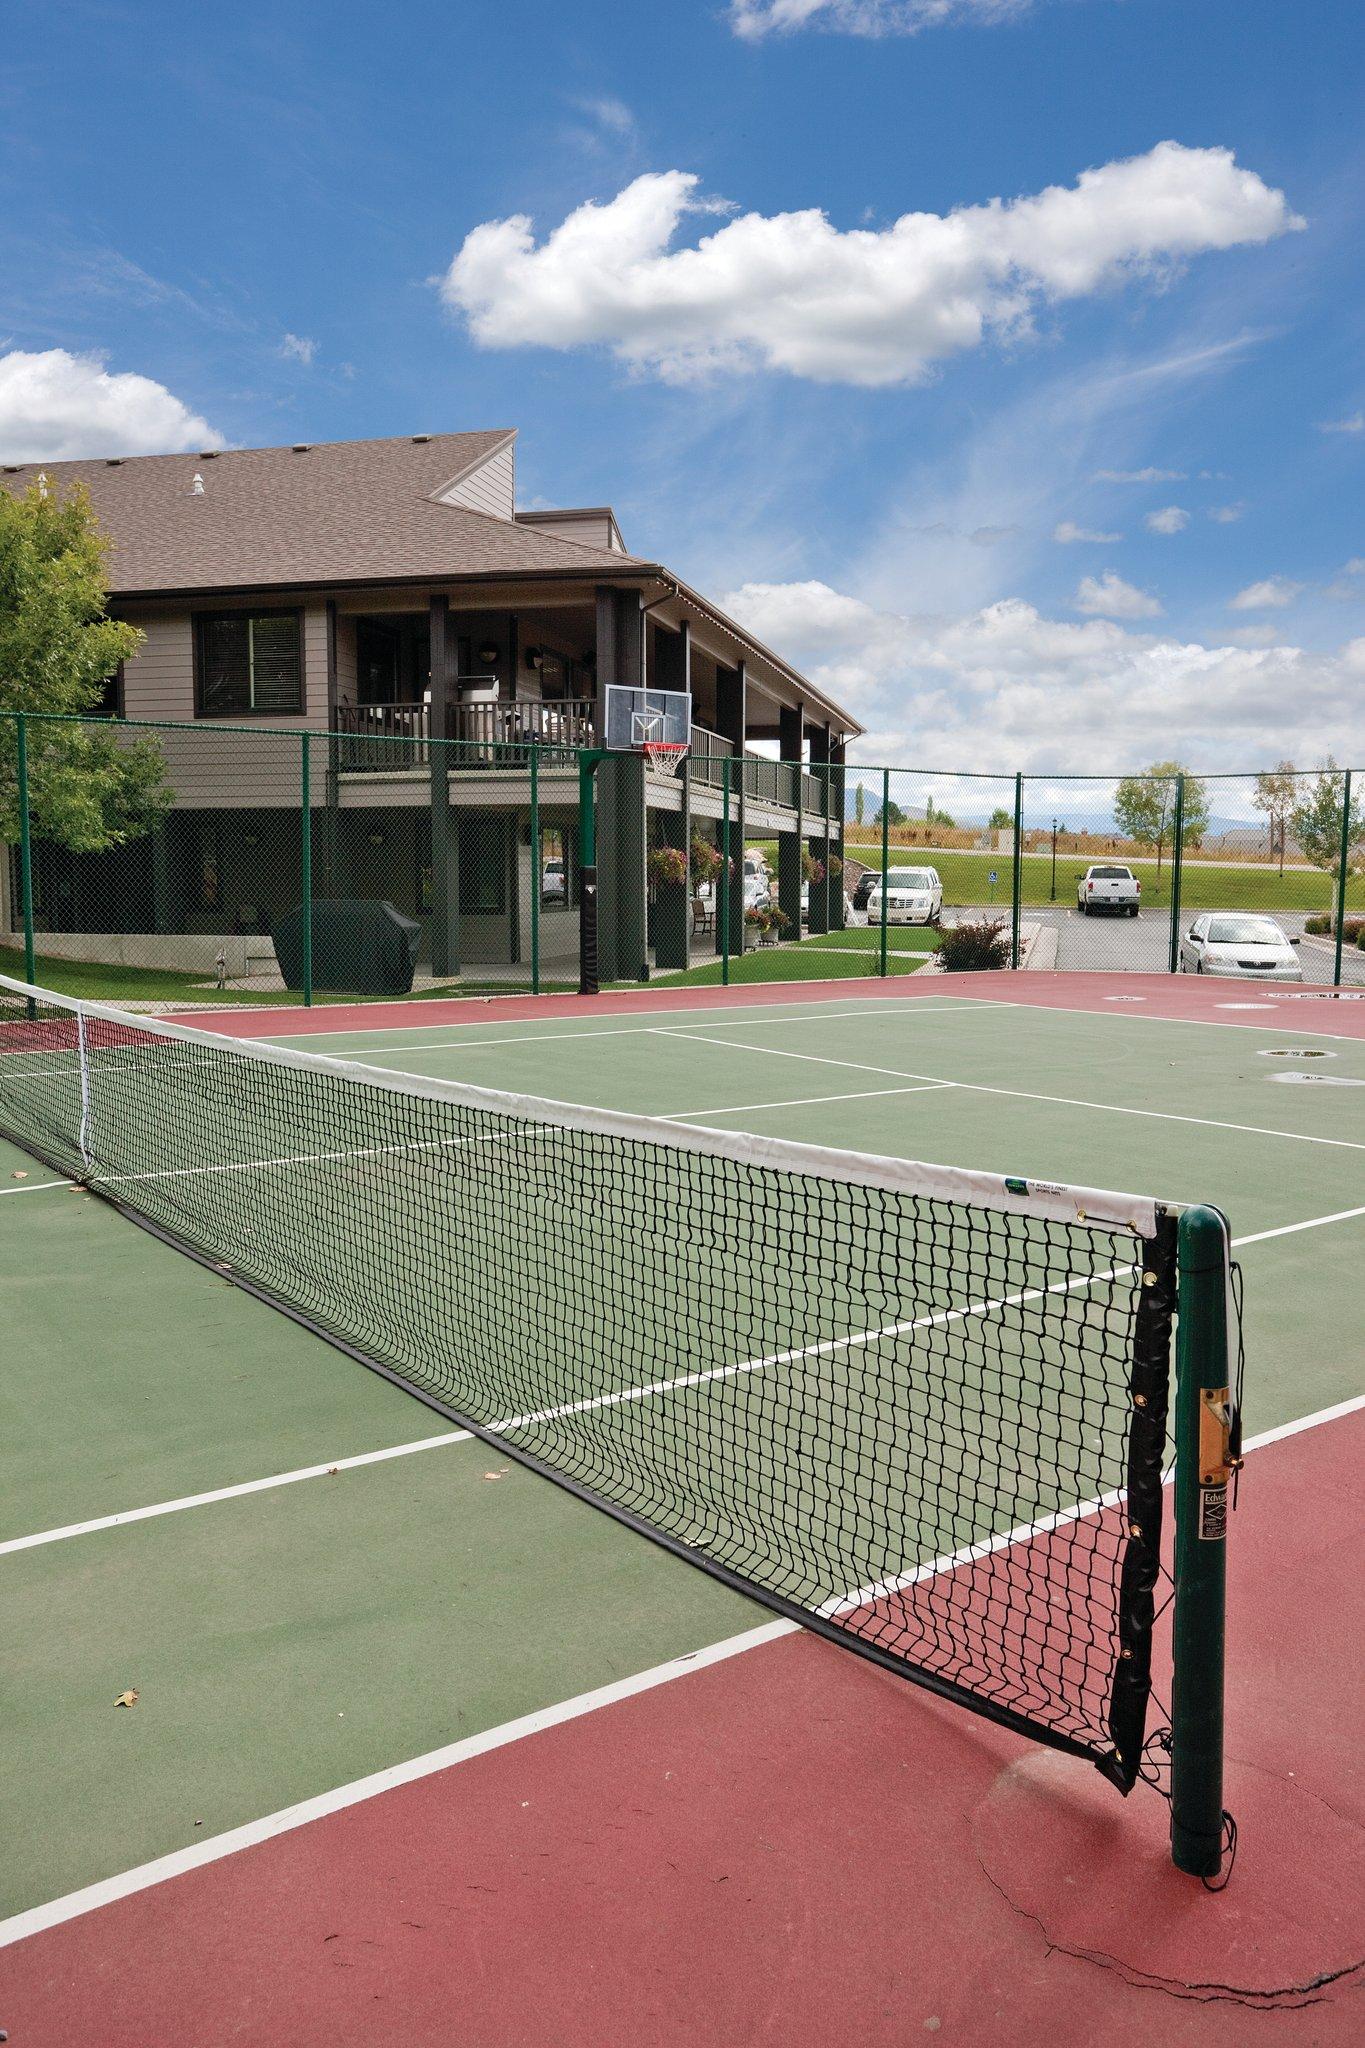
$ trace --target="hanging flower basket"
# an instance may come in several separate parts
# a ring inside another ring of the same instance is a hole
[[[647,863],[649,880],[654,887],[667,886],[682,886],[687,882],[688,868],[687,858],[681,849],[669,846],[656,846],[650,850]]]

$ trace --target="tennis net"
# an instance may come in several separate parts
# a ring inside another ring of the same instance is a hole
[[[1125,1791],[1139,1773],[1148,1696],[1176,1274],[1176,1211],[1145,1199],[840,1152],[419,1079],[87,1005],[0,978],[0,1132],[528,1465],[787,1616],[984,1715],[1093,1762]]]

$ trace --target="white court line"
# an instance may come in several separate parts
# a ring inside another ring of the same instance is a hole
[[[583,1040],[631,1035],[648,1035],[665,1028],[684,1036],[691,1027],[683,1026],[662,1027],[652,1024],[535,1033],[474,1040],[433,1041],[417,1045],[366,1045],[356,1049],[370,1059],[388,1054],[405,1056],[454,1051],[463,1052],[485,1047]],[[950,1004],[942,998],[942,1007],[930,1009],[924,998],[892,1013],[899,1018],[912,1021],[916,1012],[932,1017],[1018,1007],[1014,1005],[977,1002]],[[746,1013],[744,1020],[764,1029],[780,1024],[821,1023],[866,1017],[866,1007],[855,1011],[831,1011],[820,1014],[779,1015],[756,1019]],[[735,1013],[721,1012],[718,1022]],[[896,999],[885,999],[879,1009]],[[348,1058],[345,1051],[334,1057]],[[688,1013],[660,1012],[664,1015]]]
[[[663,1006],[650,1010],[599,1011],[587,1013],[587,1017],[648,1018],[695,1017],[699,1019],[732,1017],[739,1012],[757,1022],[780,1021],[818,1021],[832,1013],[820,1005],[849,1000],[845,993],[805,1002]],[[933,1003],[963,1007],[1013,1007],[1007,999],[964,997],[957,991],[937,995],[931,992],[919,997],[871,997],[855,1010],[842,1013],[850,1016],[865,1015],[870,1000],[880,1007],[893,1006],[898,1010],[918,1009]],[[271,1042],[286,1041],[306,1045],[318,1038],[368,1036],[365,1026],[353,1026],[333,1031],[269,1034]],[[437,1023],[390,1027],[412,1031],[469,1031],[483,1028],[494,1019],[472,1017],[466,1020],[447,1020]],[[585,1029],[542,1034],[533,1032],[491,1042],[522,1042],[523,1035],[533,1043],[542,1036],[563,1037],[611,1035],[613,1027]],[[526,1024],[532,1027],[538,1020],[528,1017]],[[284,1013],[296,1017],[296,1011]]]
[[[703,1108],[657,1115],[656,1120],[662,1122],[690,1122],[699,1118],[735,1115],[760,1110],[776,1110],[880,1098],[884,1096],[897,1097],[914,1092],[932,1092],[952,1084],[930,1082],[918,1082],[899,1087],[851,1092],[811,1098],[802,1098],[750,1103],[725,1107]]]
[[[109,1515],[0,1542],[0,1556],[297,1483],[304,1480],[374,1464],[453,1443],[473,1440],[471,1431],[457,1430],[395,1447],[357,1455]],[[937,1314],[914,1324],[888,1325],[875,1331],[767,1359],[744,1361],[697,1375],[649,1384],[503,1421],[492,1426],[506,1430],[702,1383],[801,1358],[823,1349],[850,1348],[896,1334],[1031,1299],[1040,1299],[1045,1292],[1067,1291],[1115,1276],[1113,1268],[1069,1282],[1053,1284],[1048,1288]],[[1231,1250],[1247,1246],[1365,1216],[1363,1206],[1231,1239]],[[877,1090],[871,1094],[903,1092]]]
[[[563,1417],[599,1411],[819,1357],[865,1348],[885,1339],[922,1329],[944,1327],[1001,1308],[1019,1306],[1055,1294],[1082,1291],[1131,1269],[1127,1266],[1112,1266],[1075,1278],[934,1312],[916,1318],[667,1379],[645,1382],[529,1412],[500,1417],[485,1425],[491,1435],[509,1435]],[[285,1485],[451,1443],[472,1440],[473,1432],[459,1431],[337,1462],[336,1466],[317,1465],[170,1501],[0,1542],[0,1556]]]
[[[0,1196],[6,1195],[25,1194],[59,1188],[69,1188],[78,1184],[68,1180],[55,1180],[0,1188]]]
[[[911,1081],[928,1082],[969,1092],[1082,1108],[1107,1113],[1176,1122],[1333,1147],[1365,1151],[1365,1142],[1235,1123],[1229,1121],[1107,1103],[951,1079],[907,1070],[894,1070],[857,1061],[797,1052],[695,1034],[688,1034],[691,1041],[759,1054],[833,1066]],[[672,1027],[656,1027],[658,1035],[675,1036]]]
[[[295,1804],[20,1913],[0,1923],[0,1946],[10,1945],[393,1790],[557,1727],[796,1633],[800,1625],[781,1618],[487,1730]],[[1365,1395],[1246,1439],[1244,1454],[1359,1411],[1365,1404]]]

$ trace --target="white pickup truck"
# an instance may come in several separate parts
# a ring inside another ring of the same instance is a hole
[[[1077,905],[1080,914],[1087,915],[1100,912],[1123,914],[1135,917],[1139,914],[1141,883],[1128,866],[1114,864],[1090,865],[1078,882]]]

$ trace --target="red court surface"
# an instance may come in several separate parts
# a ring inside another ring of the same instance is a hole
[[[699,1009],[764,1007],[838,1000],[846,1003],[968,997],[1070,1011],[1104,1012],[1116,1009],[1171,1019],[1283,1025],[1284,1029],[1365,1038],[1365,991],[1297,990],[1187,976],[1097,973],[1036,974],[1024,973],[932,975],[677,987],[665,985],[607,992],[594,997],[558,994],[327,1005],[310,1009],[237,1007],[170,1018],[202,1029],[242,1037],[281,1037],[474,1024],[482,1013],[506,1021]]]
[[[803,1634],[790,1635],[351,1807],[32,1936],[2,1958],[0,2014],[13,2048],[311,2047],[358,2041],[384,2048],[512,2048],[552,2042],[596,2048],[942,2042],[1117,2048],[1135,2041],[1220,2048],[1267,2042],[1334,2048],[1365,2033],[1362,1848],[1365,1811],[1356,1674],[1365,1610],[1358,1554],[1365,1413],[1357,1411],[1253,1450],[1230,1548],[1228,1801],[1241,1823],[1240,1850],[1228,1890],[1213,1896],[1166,1861],[1164,1801],[1141,1786],[1125,1804],[1088,1765],[1043,1752]]]

